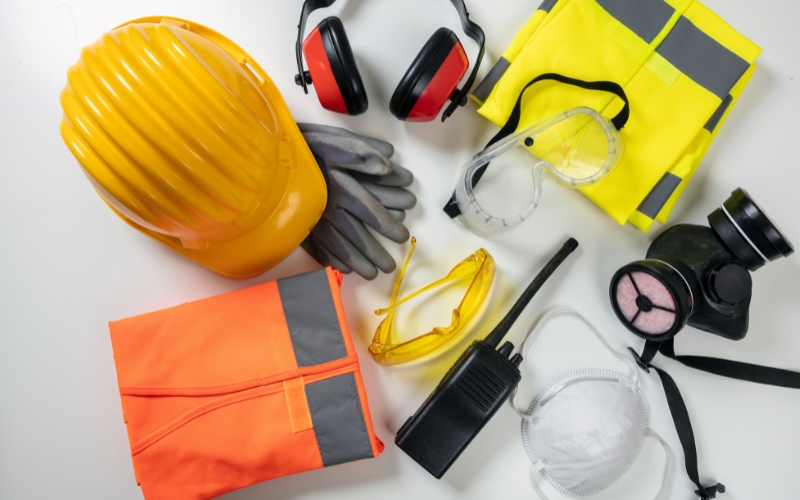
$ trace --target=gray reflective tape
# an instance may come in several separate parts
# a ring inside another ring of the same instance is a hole
[[[558,0],[543,0],[538,9],[549,13],[555,5],[556,4]]]
[[[708,131],[713,133],[716,128],[730,105],[733,99],[729,93],[725,98],[717,109],[712,115],[707,122],[704,127]]]
[[[651,43],[663,29],[676,10],[663,0],[597,0],[598,4],[612,16],[634,32],[646,42]]]
[[[637,210],[641,213],[653,219],[655,219],[660,211],[668,201],[681,182],[681,178],[667,172],[645,198],[640,205]]]
[[[702,31],[686,18],[682,16],[672,30],[656,50],[661,55],[687,76],[722,99],[726,97],[739,80],[750,67],[749,63]]]
[[[501,57],[483,80],[474,91],[473,94],[480,102],[485,102],[498,82],[502,77],[510,66],[511,63],[505,58]]]
[[[315,434],[323,463],[325,467],[374,457],[362,407],[353,372],[306,385],[305,390]]]
[[[307,367],[336,360],[348,356],[327,276],[326,269],[278,280],[277,284],[298,367]]]

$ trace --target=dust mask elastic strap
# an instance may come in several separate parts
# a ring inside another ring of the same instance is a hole
[[[531,330],[526,336],[521,347],[520,351],[524,359],[527,359],[527,354],[531,346],[537,339],[541,331],[549,321],[556,317],[567,315],[575,317],[579,319],[588,326],[605,348],[613,355],[624,363],[630,370],[634,387],[638,385],[639,375],[637,367],[631,359],[615,350],[607,343],[605,339],[596,327],[579,312],[565,308],[557,308],[547,312],[539,319]],[[530,421],[530,415],[525,411],[520,410],[516,403],[517,390],[516,388],[510,399],[512,405],[515,411],[524,419]]]
[[[594,325],[582,315],[576,311],[564,308],[558,308],[545,313],[526,336],[521,348],[521,352],[526,360],[531,345],[537,340],[539,334],[549,321],[555,317],[566,315],[574,316],[584,322],[609,352],[622,361],[629,368],[632,375],[632,386],[638,386],[638,370],[635,364],[627,357],[613,349]],[[663,447],[665,454],[665,466],[661,489],[654,500],[667,500],[671,490],[674,474],[674,455],[670,447],[656,432],[648,428],[644,431],[646,436],[656,438]],[[530,470],[530,477],[532,485],[537,495],[543,500],[549,500],[539,484],[537,476],[540,476],[545,464],[537,461],[532,466]],[[554,388],[548,397],[542,400],[539,404],[543,405],[556,394],[572,383],[593,380],[603,381],[607,380],[617,382],[618,378],[610,379],[599,376],[573,378],[562,386]],[[532,408],[522,412],[517,406],[516,401],[517,391],[515,390],[510,399],[513,408],[523,419],[530,422]]]

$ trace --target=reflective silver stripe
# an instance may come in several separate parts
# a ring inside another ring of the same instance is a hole
[[[673,28],[656,50],[661,55],[687,76],[722,99],[726,97],[739,80],[749,68],[750,64],[735,53],[725,47],[698,28],[685,17],[681,17]]]
[[[362,459],[373,458],[373,452],[353,372],[306,385],[305,390],[316,438],[324,466],[326,467]]]
[[[277,284],[298,367],[308,367],[336,360],[348,356],[327,276],[326,269],[278,280]]]
[[[472,94],[481,102],[485,102],[487,100],[495,86],[505,73],[510,66],[511,63],[505,58],[501,57],[493,67],[484,79],[478,86]]]
[[[651,43],[664,28],[676,10],[663,0],[597,0],[598,4],[612,16],[634,32],[646,42]]]
[[[670,198],[681,182],[681,178],[667,172],[664,175],[641,203],[637,210],[641,213],[653,219],[655,219],[660,211]]]
[[[543,0],[538,9],[549,13],[555,5],[556,4],[558,0]]]
[[[730,94],[725,97],[723,101],[704,126],[705,129],[713,133],[722,118],[730,105],[733,99]]]

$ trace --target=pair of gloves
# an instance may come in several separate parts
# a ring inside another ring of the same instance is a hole
[[[395,150],[391,143],[356,134],[337,127],[300,123],[299,127],[322,171],[328,187],[328,204],[321,219],[301,245],[320,264],[333,267],[344,273],[354,272],[369,280],[376,278],[379,270],[385,273],[393,272],[396,267],[395,261],[370,232],[369,227],[392,241],[403,243],[409,239],[410,233],[404,225],[405,213],[416,205],[416,197],[405,188],[413,183],[413,173],[390,160]]]

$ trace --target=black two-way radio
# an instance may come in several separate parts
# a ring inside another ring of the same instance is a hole
[[[395,439],[396,445],[435,477],[440,479],[516,388],[521,378],[518,368],[523,358],[519,353],[511,356],[515,346],[508,341],[496,349],[516,320],[544,283],[578,246],[578,242],[571,237],[530,284],[504,318],[485,339],[473,342],[452,367],[432,393],[413,416],[408,419],[398,432]]]

